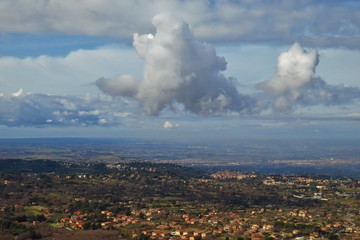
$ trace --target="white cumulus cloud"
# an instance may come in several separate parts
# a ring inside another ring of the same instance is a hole
[[[276,98],[274,104],[274,109],[281,111],[289,110],[299,98],[304,87],[308,86],[314,76],[315,69],[319,61],[318,53],[315,49],[308,52],[303,49],[300,44],[294,43],[289,49],[288,51],[281,53],[279,57],[278,56],[277,72],[274,77],[260,84],[258,87],[272,94]]]
[[[291,111],[297,106],[301,105],[305,106],[324,105],[337,105],[348,104],[360,99],[360,89],[357,87],[349,87],[342,85],[329,84],[319,76],[315,76],[316,68],[319,63],[319,55],[317,49],[306,50],[298,43],[294,43],[288,50],[280,54],[278,58],[277,71],[275,75],[271,78],[256,85],[259,89],[263,90],[266,95],[270,96],[269,104],[276,112],[284,112]]]
[[[169,129],[174,128],[174,126],[171,122],[167,121],[165,121],[163,125],[164,130],[165,129]]]
[[[101,90],[113,96],[117,95],[131,97],[140,102],[145,113],[151,115],[157,115],[166,107],[172,107],[174,103],[182,103],[187,111],[195,113],[207,114],[217,112],[236,111],[240,112],[249,110],[252,103],[251,99],[243,96],[239,93],[236,87],[235,79],[225,77],[221,72],[226,69],[226,62],[224,58],[217,55],[215,48],[211,45],[207,43],[199,41],[194,37],[189,25],[181,19],[169,14],[159,14],[154,17],[152,21],[156,28],[156,34],[143,34],[145,35],[134,34],[134,40],[133,44],[139,55],[145,60],[143,80],[139,84],[136,92],[135,89],[137,82],[128,76],[125,81],[123,75],[118,78],[107,79],[101,78],[96,83]]]

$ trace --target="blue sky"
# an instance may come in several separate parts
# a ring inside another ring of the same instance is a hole
[[[0,137],[44,137],[79,136],[169,138],[192,138],[195,134],[197,138],[230,139],[253,137],[340,137],[359,137],[360,133],[360,9],[359,1],[320,1],[308,0],[244,1],[194,1],[166,0],[144,1],[97,1],[39,0],[31,2],[22,0],[5,0],[0,3],[0,126]]]

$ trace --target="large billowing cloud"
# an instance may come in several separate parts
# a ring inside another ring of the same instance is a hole
[[[307,51],[298,43],[294,43],[288,50],[280,54],[278,58],[277,71],[273,77],[265,81],[258,84],[258,88],[264,91],[267,95],[271,96],[270,104],[273,109],[278,112],[284,112],[293,110],[297,105],[310,106],[323,104],[324,105],[337,105],[346,104],[358,99],[360,99],[360,89],[356,87],[346,87],[342,85],[332,85],[327,83],[320,77],[315,75],[317,66],[319,62],[319,55],[316,49]]]
[[[196,36],[207,41],[262,43],[288,44],[295,41],[300,41],[309,45],[325,47],[335,47],[342,46],[360,49],[360,33],[359,2],[353,0],[331,1],[305,0],[275,0],[271,1],[255,0],[250,1],[246,0],[199,1],[183,0],[157,0],[147,1],[119,0],[95,1],[79,0],[75,1],[63,0],[40,0],[34,1],[12,0],[1,0],[0,5],[1,12],[0,19],[0,32],[53,33],[98,36],[109,36],[130,39],[134,31],[147,32],[152,30],[149,20],[156,14],[160,12],[172,12],[187,20],[193,26],[193,30]]]
[[[139,54],[145,61],[143,80],[138,82],[131,77],[126,75],[110,79],[106,79],[102,78],[96,81],[97,86],[103,91],[113,96],[131,97],[139,101],[145,112],[150,115],[158,115],[165,107],[172,107],[174,103],[178,103],[183,104],[186,110],[195,113],[200,113],[205,114],[217,112],[235,111],[239,112],[251,110],[252,106],[252,100],[239,94],[234,79],[225,77],[221,72],[226,69],[226,62],[224,58],[217,55],[213,46],[195,39],[188,24],[180,19],[169,14],[161,14],[154,17],[152,21],[156,28],[156,34],[143,34],[145,35],[134,34],[134,39],[133,44]]]

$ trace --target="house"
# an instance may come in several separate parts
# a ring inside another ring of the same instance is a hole
[[[306,217],[306,214],[307,212],[303,210],[300,210],[298,214],[299,217]]]
[[[77,212],[74,212],[74,214],[79,216],[79,215],[83,214],[79,211],[75,211]]]
[[[180,230],[175,230],[177,231],[171,232],[172,237],[173,236],[181,236],[181,234]]]
[[[257,224],[253,224],[251,227],[251,229],[255,231],[259,229],[260,226]]]
[[[273,226],[268,224],[264,224],[263,227],[263,231],[271,231],[273,228]]]
[[[70,221],[70,218],[63,218],[60,220],[62,223],[66,223]]]
[[[154,231],[151,233],[151,237],[153,238],[157,238],[158,239],[160,237],[165,237],[166,234],[164,232],[160,231]]]
[[[70,222],[71,224],[71,228],[74,229],[82,230],[84,227],[84,221],[82,220],[77,220],[73,221],[75,220],[70,220],[69,224]]]
[[[221,229],[214,229],[213,232],[214,235],[219,235],[223,233],[224,232],[223,229],[219,228]]]
[[[112,222],[106,221],[108,222],[103,222],[101,223],[101,227],[104,229],[110,229],[111,223]]]

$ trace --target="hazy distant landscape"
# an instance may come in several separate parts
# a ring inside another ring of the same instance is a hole
[[[243,140],[223,142],[203,142],[167,141],[143,139],[69,138],[38,138],[36,139],[0,139],[0,145],[1,159],[23,159],[34,160],[39,159],[82,162],[138,162],[147,161],[165,163],[173,163],[201,168],[214,169],[248,171],[279,174],[294,173],[311,173],[360,177],[360,146],[359,141],[349,140],[311,140],[307,139],[265,140]]]

